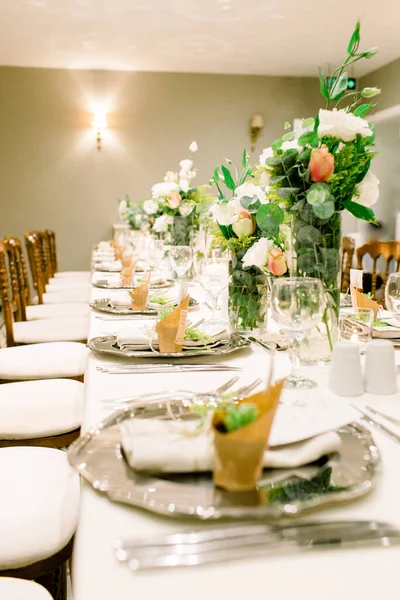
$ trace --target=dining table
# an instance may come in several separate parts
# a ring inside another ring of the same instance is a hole
[[[79,522],[75,537],[72,562],[73,600],[123,600],[142,599],[201,600],[225,596],[232,600],[241,600],[251,594],[267,598],[317,600],[357,599],[368,600],[398,598],[400,593],[396,567],[400,562],[400,547],[364,547],[333,549],[321,549],[300,553],[279,553],[189,568],[173,568],[154,571],[134,572],[116,559],[115,544],[118,539],[139,538],[145,540],[157,535],[204,528],[210,524],[199,520],[185,520],[178,517],[164,517],[141,509],[111,501],[82,478],[82,492]],[[126,363],[128,359],[90,352],[85,373],[84,411],[82,429],[82,435],[114,411],[112,404],[104,404],[104,399],[115,399],[147,393],[185,389],[200,392],[215,388],[233,375],[225,372],[133,374],[106,374],[96,368],[102,365]],[[372,426],[371,431],[382,458],[373,487],[367,494],[352,501],[330,504],[295,518],[320,521],[345,520],[367,520],[384,521],[400,527],[400,444]],[[241,367],[240,383],[247,383],[259,375],[265,383],[269,375],[273,355],[254,343],[220,359],[225,363]],[[400,415],[400,392],[387,396],[364,394],[356,398],[337,397],[338,408],[343,402],[359,406],[369,405],[380,411]],[[89,338],[116,332],[123,321],[99,319],[103,313],[91,310]],[[314,392],[322,398],[328,391],[329,365],[303,366],[304,374],[317,382]],[[274,377],[279,378],[290,373],[290,352],[276,352],[273,359]],[[198,283],[192,282],[189,287],[190,294],[201,303],[205,295]],[[92,287],[92,300],[108,297],[109,290]],[[202,303],[196,314],[206,314],[208,310]],[[396,351],[396,359],[400,364],[400,352]],[[309,391],[298,390],[299,397]],[[94,278],[104,275],[94,272]],[[146,322],[139,320],[138,327]]]

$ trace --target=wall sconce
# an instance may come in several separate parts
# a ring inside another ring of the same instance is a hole
[[[251,120],[250,129],[251,152],[254,152],[257,140],[264,126],[263,118],[262,115],[254,115]]]
[[[103,113],[98,112],[93,115],[92,127],[97,130],[97,148],[98,152],[101,148],[101,144],[102,140],[101,134],[102,130],[108,127],[107,116]]]

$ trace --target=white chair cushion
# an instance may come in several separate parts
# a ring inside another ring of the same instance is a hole
[[[66,280],[60,279],[53,283],[46,284],[45,289],[46,293],[58,293],[62,292],[73,293],[78,293],[83,291],[87,291],[91,289],[91,282],[70,283],[72,284],[66,283],[70,280],[66,279]]]
[[[91,276],[91,272],[89,271],[62,271],[64,272],[59,272],[55,273],[55,278],[81,278],[90,281]]]
[[[43,295],[43,304],[53,304],[76,303],[89,303],[92,289],[88,288],[74,291],[68,291],[45,293]]]
[[[53,598],[47,590],[42,586],[35,582],[22,579],[4,577],[0,577],[0,597],[4,600],[53,600]]]
[[[0,385],[0,439],[26,439],[52,436],[72,431],[81,427],[83,408],[83,383],[77,381],[65,379],[46,379],[48,380],[27,381]]]
[[[17,344],[30,344],[46,342],[71,341],[86,341],[89,329],[89,317],[58,317],[58,318],[19,322],[14,323],[13,327],[14,333],[14,339]]]
[[[74,534],[78,519],[80,492],[79,477],[68,463],[67,453],[60,450],[30,446],[32,447],[20,447],[0,448],[1,493],[0,498],[0,529],[1,533],[0,556],[0,570],[22,567],[50,557],[56,554],[66,546]]]
[[[0,349],[0,379],[9,380],[18,380],[64,378],[82,376],[85,370],[88,353],[89,351],[84,344],[73,342],[55,342],[53,343],[34,344],[25,346],[5,348]]]
[[[90,306],[86,303],[66,303],[62,304],[47,304],[31,306],[26,306],[26,317],[28,321],[39,319],[53,319],[59,317],[66,317],[89,316],[90,312]]]

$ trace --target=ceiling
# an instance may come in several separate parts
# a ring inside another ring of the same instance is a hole
[[[362,20],[362,49],[379,46],[379,54],[370,61],[364,61],[353,74],[361,75],[393,60],[399,56],[398,27],[400,20],[400,2],[396,0],[379,1],[375,0],[336,0],[330,3],[319,0],[0,0],[0,65],[59,68],[222,73],[242,73],[272,75],[316,75],[317,64],[326,69],[340,62],[344,55],[347,43],[357,18]]]

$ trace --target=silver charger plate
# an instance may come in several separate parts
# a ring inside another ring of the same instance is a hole
[[[193,474],[168,474],[156,475],[136,472],[128,465],[122,450],[119,424],[129,418],[170,418],[171,412],[180,417],[190,417],[190,401],[186,400],[169,400],[154,402],[139,402],[113,414],[83,435],[70,446],[68,452],[70,463],[94,489],[104,494],[112,501],[130,505],[169,517],[189,517],[201,520],[227,518],[252,518],[273,519],[292,516],[333,503],[344,502],[357,499],[370,491],[375,481],[380,456],[370,431],[355,422],[338,430],[342,443],[340,454],[332,454],[312,464],[294,469],[264,470],[257,490],[249,492],[228,492],[213,486],[211,473]]]
[[[158,309],[151,308],[144,310],[140,311],[136,310],[134,312],[131,308],[121,307],[114,307],[110,306],[108,298],[103,298],[94,300],[90,303],[90,307],[96,310],[103,312],[120,315],[129,315],[133,316],[138,315],[147,315],[151,317],[158,315]],[[189,305],[189,310],[195,308],[199,306],[199,302],[191,297]],[[164,308],[161,305],[160,308]]]
[[[194,347],[189,349],[185,349],[181,352],[171,353],[165,353],[153,352],[150,348],[145,350],[121,350],[117,345],[117,338],[115,335],[101,336],[88,340],[87,346],[92,350],[97,352],[109,354],[127,358],[150,358],[154,359],[171,358],[185,358],[193,356],[200,356],[204,355],[211,356],[218,356],[228,354],[249,346],[251,342],[243,338],[236,334],[232,334],[229,340],[226,344],[221,343],[218,345],[206,347]]]
[[[121,284],[110,284],[105,280],[99,280],[92,284],[95,287],[103,289],[118,290],[130,290],[134,289],[134,286],[125,286]],[[175,281],[171,279],[168,279],[163,282],[158,284],[150,284],[150,289],[164,289],[172,287],[175,285]]]

